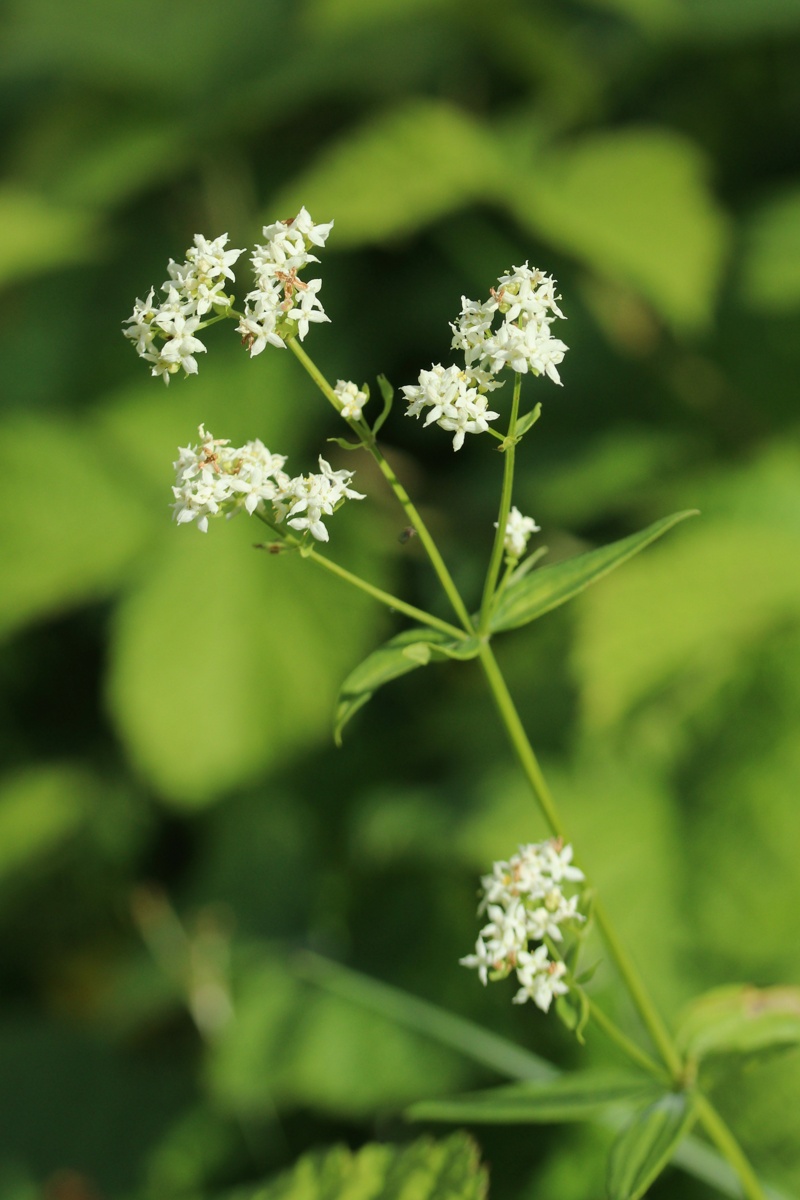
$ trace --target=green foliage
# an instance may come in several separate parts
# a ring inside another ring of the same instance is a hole
[[[418,101],[368,121],[362,129],[350,130],[340,144],[330,147],[314,166],[292,181],[291,187],[278,195],[277,211],[295,211],[304,203],[312,212],[334,212],[340,247],[379,243],[390,237],[410,234],[432,221],[486,194],[487,182],[498,175],[501,167],[490,132],[453,106],[433,101]]]
[[[513,193],[512,207],[516,215],[532,232],[575,254],[607,278],[632,286],[653,304],[662,318],[679,330],[692,330],[709,325],[721,277],[727,242],[727,222],[707,187],[708,166],[693,144],[664,130],[652,129],[599,134],[548,154],[522,177],[522,186]]]
[[[293,1170],[252,1194],[252,1200],[335,1200],[344,1195],[357,1195],[365,1200],[385,1200],[398,1195],[413,1195],[416,1200],[484,1200],[488,1185],[487,1172],[480,1166],[477,1148],[465,1134],[457,1134],[439,1143],[425,1137],[405,1147],[367,1145],[355,1154],[342,1146],[304,1157]]]
[[[414,1035],[382,1015],[373,1015],[351,1000],[304,987],[278,957],[248,963],[235,998],[237,1016],[218,1040],[208,1061],[208,1085],[216,1103],[226,1110],[246,1117],[300,1106],[351,1117],[368,1114],[377,1109],[396,1109],[421,1096],[448,1090],[465,1078],[459,1059],[436,1045]]]
[[[521,412],[544,414],[520,446],[514,503],[542,524],[552,567],[533,559],[513,576],[495,621],[516,613],[495,648],[587,870],[667,1014],[699,995],[682,1029],[705,1082],[741,1059],[760,1061],[713,1097],[776,1194],[797,1194],[800,1087],[796,1035],[800,653],[798,378],[798,9],[794,0],[603,0],[505,5],[496,12],[452,0],[316,0],[304,5],[13,0],[4,13],[0,68],[4,179],[0,195],[4,468],[0,478],[0,932],[3,936],[0,1065],[9,1085],[0,1108],[0,1191],[16,1200],[72,1191],[117,1200],[193,1200],[254,1192],[313,1147],[348,1142],[327,1169],[331,1187],[428,1183],[452,1153],[455,1195],[482,1188],[467,1150],[358,1148],[393,1136],[399,1109],[516,1080],[552,1080],[578,1063],[591,1076],[618,1063],[590,1022],[582,1048],[552,1015],[511,1007],[509,988],[483,988],[456,963],[475,941],[475,877],[546,830],[530,805],[474,667],[415,668],[476,649],[412,629],[298,557],[251,550],[270,535],[245,516],[204,536],[169,523],[171,462],[202,421],[219,437],[260,438],[301,473],[342,429],[288,356],[272,348],[250,363],[229,325],[210,330],[197,378],[161,386],[123,343],[118,324],[198,232],[251,246],[262,224],[306,203],[315,219],[337,221],[320,268],[331,325],[313,328],[309,346],[330,379],[391,377],[398,389],[446,354],[460,295],[484,297],[499,272],[526,261],[557,275],[570,348],[560,389],[526,379]],[[459,455],[394,406],[379,433],[471,606],[479,602],[503,459],[469,440]],[[592,1123],[549,1128],[483,1124],[494,1200],[599,1196],[611,1129]],[[403,512],[387,505],[365,458],[329,449],[371,499],[337,515],[329,553],[373,582],[450,621]],[[661,514],[693,506],[703,516],[542,622],[533,621],[576,567],[617,552]],[[636,1123],[617,1166],[622,1194],[637,1194],[683,1119],[672,1100]],[[654,1185],[698,1198],[737,1191],[708,1146],[689,1136],[669,1152],[693,1177]],[[587,991],[627,1028],[632,1014],[592,929],[582,962],[600,962]],[[206,986],[229,998],[234,1018],[211,1032],[195,1025]],[[330,716],[344,678],[343,719],[375,693],[341,751],[331,745]],[[161,897],[174,956],[155,957],[145,897]],[[237,296],[250,287],[245,255]]]
[[[638,1112],[622,1132],[612,1147],[607,1178],[607,1200],[639,1200],[669,1162],[676,1148],[693,1124],[695,1115],[691,1098],[684,1093],[669,1093]]]
[[[415,627],[398,635],[372,654],[348,675],[341,687],[335,715],[335,737],[340,744],[342,730],[351,717],[371,698],[375,691],[386,683],[431,662],[452,659],[466,660],[477,655],[479,648],[475,638],[453,639],[435,629]]]
[[[517,628],[534,620],[569,600],[634,556],[684,518],[697,514],[685,511],[660,520],[641,532],[620,541],[550,567],[541,568],[534,574],[527,574],[504,592],[492,618],[491,627],[496,632]]]
[[[411,1119],[474,1123],[549,1123],[581,1121],[600,1115],[611,1105],[634,1101],[654,1090],[651,1082],[638,1077],[615,1075],[600,1071],[576,1071],[552,1081],[535,1084],[514,1084],[446,1099],[422,1102],[409,1109]]]
[[[694,1000],[684,1013],[676,1031],[677,1044],[687,1057],[697,1062],[719,1055],[737,1057],[761,1053],[775,1049],[796,1047],[800,1038],[800,988],[778,987],[765,989],[733,984],[716,989]]]

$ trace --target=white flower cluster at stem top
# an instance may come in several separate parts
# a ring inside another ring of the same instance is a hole
[[[195,355],[206,351],[206,346],[194,335],[207,323],[202,320],[210,313],[217,314],[227,312],[234,298],[226,292],[227,281],[234,281],[232,267],[243,250],[225,250],[229,236],[225,234],[211,241],[200,235],[194,236],[194,246],[187,251],[186,261],[180,265],[171,260],[168,266],[169,277],[161,287],[167,298],[159,304],[154,303],[155,288],[151,288],[144,302],[137,299],[131,317],[127,319],[124,333],[135,345],[138,354],[151,365],[151,374],[162,377],[166,384],[181,367],[186,374],[196,374],[198,369]]]
[[[208,324],[224,317],[239,317],[238,330],[252,357],[262,352],[267,343],[284,348],[287,336],[306,337],[310,323],[328,321],[319,299],[321,279],[301,280],[298,273],[309,264],[318,261],[311,248],[323,246],[334,223],[315,224],[304,207],[295,217],[263,227],[264,245],[257,245],[251,257],[257,286],[246,296],[244,314],[233,313],[234,296],[227,291],[228,281],[236,282],[232,267],[242,253],[242,249],[227,249],[227,233],[211,241],[197,234],[183,264],[169,263],[168,277],[161,289],[167,298],[156,304],[152,287],[144,301],[137,299],[131,318],[126,319],[124,333],[134,344],[139,355],[151,365],[152,374],[168,381],[181,367],[187,375],[198,373],[196,355],[207,350],[196,334]]]
[[[572,865],[572,847],[556,840],[522,846],[509,862],[495,862],[491,874],[482,878],[482,897],[478,911],[490,918],[478,936],[475,953],[460,959],[461,964],[477,970],[482,983],[507,977],[515,971],[519,989],[513,999],[513,1003],[523,1003],[530,999],[543,1011],[548,1011],[554,996],[565,994],[569,990],[563,978],[566,969],[562,961],[550,959],[545,938],[562,941],[561,924],[585,919],[577,910],[578,894],[565,898],[562,883],[583,881],[583,873]]]
[[[262,227],[265,244],[256,246],[251,258],[256,278],[256,288],[246,296],[245,312],[237,327],[253,358],[262,352],[267,343],[280,347],[285,345],[284,337],[295,333],[303,341],[308,331],[309,323],[328,321],[318,296],[322,283],[321,279],[301,280],[298,275],[308,264],[319,261],[310,248],[324,246],[334,222],[314,224],[304,206],[295,218]]]
[[[209,516],[223,515],[230,517],[243,510],[250,514],[266,511],[266,504],[272,504],[272,521],[283,522],[300,533],[308,532],[317,540],[328,541],[328,531],[321,517],[330,515],[347,499],[364,499],[363,495],[348,486],[354,472],[344,470],[334,471],[324,459],[319,459],[320,473],[291,478],[284,470],[285,456],[271,453],[258,439],[238,448],[231,447],[228,439],[216,439],[200,425],[199,430],[200,445],[179,449],[179,458],[175,463],[176,483],[172,490],[175,498],[173,509],[175,519],[179,524],[196,520],[200,531],[207,532]]]
[[[558,307],[554,279],[525,264],[500,277],[484,304],[462,297],[462,309],[458,321],[451,325],[453,333],[452,347],[464,352],[464,365],[446,368],[438,364],[420,374],[418,384],[402,387],[408,405],[407,416],[417,416],[430,408],[424,425],[434,423],[454,434],[453,450],[461,449],[466,433],[483,433],[500,414],[488,409],[485,393],[503,385],[496,377],[506,366],[519,373],[545,374],[556,383],[561,383],[557,368],[568,348],[551,334],[551,323],[564,315]]]

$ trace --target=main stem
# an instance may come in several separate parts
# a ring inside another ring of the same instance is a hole
[[[375,443],[364,437],[363,429],[353,422],[348,422],[373,458],[386,479],[425,549],[436,574],[456,614],[467,632],[472,634],[474,630],[469,613],[425,523],[392,468]],[[304,350],[296,338],[291,338],[286,344],[337,412],[341,412],[341,405],[334,391],[324,376]]]
[[[480,615],[480,633],[485,636],[488,632],[494,597],[503,556],[506,527],[510,510],[515,461],[515,446],[516,426],[519,409],[522,375],[518,371],[515,375],[511,412],[505,448],[504,470],[498,518],[495,537],[483,592]]]
[[[370,452],[415,529],[448,598],[468,634],[479,633],[481,644],[479,656],[490,691],[511,744],[536,800],[554,836],[562,838],[566,836],[553,798],[490,645],[487,619],[500,565],[505,522],[509,511],[514,462],[513,434],[518,411],[520,375],[516,378],[498,526],[490,568],[491,584],[487,581],[482,605],[480,631],[476,627],[425,524],[393,470],[375,444],[356,423],[348,422],[364,447]],[[676,1086],[682,1086],[683,1065],[667,1029],[632,960],[619,939],[603,905],[595,900],[594,915],[605,942],[644,1025]],[[765,1200],[764,1192],[754,1171],[730,1130],[706,1096],[698,1092],[695,1099],[699,1119],[709,1137],[738,1173],[747,1200]],[[330,385],[295,338],[286,343],[334,408],[340,413],[341,405]]]

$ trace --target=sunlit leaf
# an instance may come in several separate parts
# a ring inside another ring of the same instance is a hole
[[[375,651],[348,675],[341,687],[335,715],[335,738],[340,743],[343,728],[351,718],[371,697],[384,684],[431,662],[448,658],[465,660],[476,656],[480,647],[475,638],[455,639],[440,631],[419,626],[404,631]]]
[[[261,956],[240,966],[234,997],[236,1017],[220,1034],[208,1060],[207,1083],[216,1102],[227,1112],[253,1115],[279,1109],[311,1108],[315,1111],[353,1117],[373,1113],[377,1107],[399,1109],[424,1096],[455,1090],[465,1082],[466,1070],[462,1059],[429,1039],[405,1028],[390,1017],[370,1011],[353,999],[301,984],[283,960]]]
[[[108,596],[124,581],[136,553],[141,549],[149,525],[146,512],[115,475],[90,427],[50,418],[7,420],[0,431],[7,453],[0,484],[3,518],[0,524],[0,559],[3,565],[3,584],[0,590],[0,633],[5,633],[35,619]]]
[[[700,996],[688,1006],[676,1030],[677,1043],[682,1052],[696,1060],[718,1055],[744,1056],[769,1050],[796,1046],[800,1041],[800,988],[786,986],[761,989],[748,985],[726,985]]]
[[[741,302],[747,307],[770,313],[777,313],[794,310],[800,303],[800,186],[796,186],[771,198],[752,215],[745,228],[745,248],[741,264],[738,290]]]
[[[368,1200],[394,1200],[399,1196],[424,1200],[485,1200],[488,1186],[487,1172],[480,1165],[477,1147],[465,1133],[458,1133],[440,1142],[425,1137],[407,1146],[368,1144],[356,1152],[340,1146],[327,1151],[308,1154],[301,1158],[294,1168],[252,1194],[252,1200],[341,1200],[345,1196]]]
[[[491,628],[497,632],[522,626],[563,604],[637,554],[679,522],[696,513],[690,510],[661,519],[638,533],[609,545],[526,575],[505,591],[492,617]]]
[[[526,174],[516,170],[514,188],[507,191],[507,200],[524,226],[574,254],[602,274],[638,289],[670,324],[682,331],[708,326],[723,271],[727,239],[727,220],[713,197],[708,181],[708,165],[697,145],[671,131],[655,129],[598,133],[536,159],[535,169]]]
[[[23,279],[48,271],[90,261],[98,252],[102,243],[99,216],[92,211],[75,206],[58,204],[41,195],[18,188],[9,183],[0,189],[0,287],[6,287]]]
[[[607,1192],[609,1200],[639,1200],[669,1163],[677,1147],[689,1131],[695,1116],[690,1097],[683,1093],[669,1093],[636,1114],[614,1143],[609,1160],[607,1180]]]
[[[742,649],[754,643],[777,622],[795,614],[800,596],[800,540],[795,532],[773,521],[759,520],[752,514],[740,517],[706,517],[677,539],[672,539],[647,561],[637,562],[583,599],[578,612],[578,634],[574,653],[587,721],[598,728],[618,719],[642,699],[675,679],[697,680],[706,691],[712,681],[726,679]]]
[[[597,1070],[570,1073],[548,1082],[515,1084],[438,1100],[429,1100],[413,1105],[407,1114],[411,1119],[471,1123],[551,1123],[587,1120],[600,1114],[611,1104],[638,1101],[654,1089],[651,1080]]]
[[[93,781],[80,769],[66,764],[28,769],[7,777],[0,784],[0,878],[20,868],[29,867],[65,840],[81,825],[89,810],[89,800],[95,788]]]
[[[488,180],[502,171],[491,133],[467,114],[450,105],[434,100],[419,100],[374,118],[326,147],[316,161],[288,185],[271,204],[270,211],[295,211],[304,203],[318,220],[335,217],[335,245],[340,247],[370,244],[417,230],[429,222],[486,193]]]
[[[251,778],[268,764],[285,760],[299,748],[325,739],[339,676],[368,643],[379,609],[359,595],[345,597],[345,585],[294,555],[269,556],[253,552],[251,538],[262,538],[263,526],[242,516],[235,524],[217,523],[205,536],[188,527],[167,526],[161,544],[139,586],[129,591],[116,614],[113,637],[109,697],[114,720],[135,765],[164,795],[176,803],[194,805],[208,802],[225,788]]]

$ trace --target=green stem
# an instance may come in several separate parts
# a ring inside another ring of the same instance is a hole
[[[425,523],[390,465],[376,445],[365,438],[363,427],[353,422],[348,422],[364,447],[371,454],[405,512],[410,524],[414,527],[444,590],[454,610],[468,634],[475,632],[467,609]],[[286,344],[335,409],[340,413],[341,406],[331,386],[297,340],[291,337]]]
[[[588,998],[591,1018],[606,1035],[611,1040],[619,1047],[626,1056],[647,1072],[662,1082],[671,1082],[661,1066],[621,1030],[594,1001]]]
[[[493,600],[503,556],[507,520],[510,512],[515,460],[515,442],[516,426],[519,409],[522,375],[518,371],[515,375],[511,412],[506,442],[503,480],[497,525],[493,547],[485,582],[480,614],[479,631],[483,636],[488,632]]]
[[[456,640],[465,640],[467,636],[463,630],[384,591],[313,550],[306,551],[306,557],[338,577],[352,584],[393,610],[399,611],[421,623],[445,633]]]
[[[765,1192],[749,1161],[732,1133],[709,1099],[704,1094],[697,1092],[694,1097],[698,1119],[709,1137],[723,1156],[736,1171],[739,1176],[745,1197],[749,1200],[765,1200]]]
[[[456,626],[412,605],[372,584],[311,548],[304,546],[303,551],[304,556],[324,569],[361,590],[393,610],[399,611],[421,623],[445,633],[456,640],[464,640],[467,634]],[[288,548],[299,549],[302,545],[301,541],[286,533],[272,522],[263,514],[257,513],[258,518],[273,531]]]
[[[493,698],[510,741],[537,802],[553,834],[557,837],[567,840],[556,806],[509,691],[489,644],[484,641],[479,656]],[[596,920],[611,955],[648,1032],[673,1078],[679,1079],[683,1066],[664,1024],[640,977],[632,960],[622,945],[603,907],[595,900],[594,912]]]

